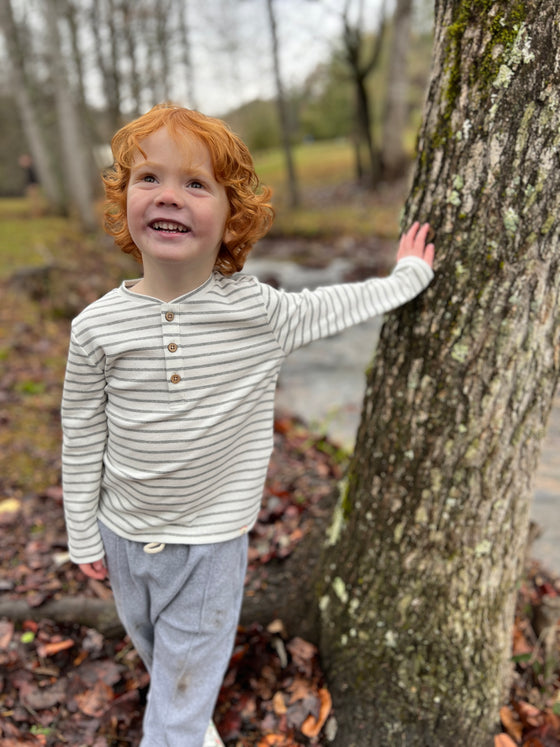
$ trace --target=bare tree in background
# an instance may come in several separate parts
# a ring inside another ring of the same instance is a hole
[[[402,176],[406,169],[408,161],[404,146],[405,131],[408,121],[408,110],[409,54],[413,6],[413,0],[397,0],[393,20],[392,36],[389,51],[387,78],[387,87],[384,106],[381,159],[381,168],[384,179]]]
[[[131,116],[138,116],[141,112],[142,84],[137,57],[138,55],[137,47],[138,39],[135,29],[134,19],[138,4],[135,0],[122,0],[123,25],[122,34],[124,41],[127,59],[129,67],[128,80],[128,92],[129,108]]]
[[[119,64],[119,56],[121,25],[119,21],[119,9],[116,4],[116,0],[103,0],[103,2],[94,2],[88,7],[89,27],[95,39],[94,50],[96,63],[101,77],[109,130],[114,131],[118,127],[121,121],[122,101],[122,82]]]
[[[25,52],[20,40],[21,34],[15,21],[10,0],[0,0],[0,27],[4,35],[10,68],[13,92],[24,132],[29,145],[29,149],[43,189],[44,194],[51,208],[57,212],[62,211],[64,202],[62,191],[58,182],[54,165],[49,156],[47,141],[45,137],[45,130],[41,123],[35,102],[35,88],[33,80],[27,73]]]
[[[91,158],[88,151],[89,143],[85,141],[82,135],[84,129],[80,120],[67,74],[62,50],[63,46],[58,24],[61,13],[60,0],[47,0],[44,7],[48,32],[50,59],[50,67],[57,114],[57,124],[60,136],[61,165],[68,191],[67,200],[74,209],[83,227],[90,232],[98,227],[93,205]]]
[[[372,118],[373,103],[369,94],[366,83],[369,76],[379,63],[386,24],[385,17],[385,3],[382,4],[379,27],[373,40],[371,50],[367,51],[367,39],[364,33],[364,7],[363,0],[358,0],[357,16],[352,21],[353,0],[345,0],[343,15],[343,38],[344,52],[355,93],[356,119],[356,137],[355,141],[356,173],[358,180],[373,188],[377,185],[381,172],[381,160],[379,146],[374,142]],[[367,157],[364,162],[362,151],[365,146]]]
[[[180,38],[181,58],[184,76],[186,83],[187,101],[190,108],[197,109],[197,101],[195,93],[194,78],[194,73],[191,52],[191,43],[189,17],[189,4],[188,0],[180,0],[180,6],[178,14],[179,23],[178,24]]]
[[[281,75],[279,53],[279,43],[276,18],[273,0],[267,0],[267,7],[272,46],[272,52],[276,90],[276,97],[281,127],[281,134],[288,178],[288,187],[289,205],[293,208],[297,207],[300,202],[299,188],[293,154],[292,139],[292,127],[288,103],[285,93]]]

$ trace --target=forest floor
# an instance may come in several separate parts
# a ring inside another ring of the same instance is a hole
[[[112,598],[108,584],[85,579],[68,559],[62,509],[59,407],[70,317],[116,282],[124,267],[117,261],[100,261],[98,253],[69,246],[65,265],[40,268],[17,274],[0,287],[0,520],[2,574],[0,578],[0,603],[23,601],[36,610],[49,601],[80,596],[104,600]],[[128,638],[104,636],[91,626],[56,623],[48,617],[16,621],[8,615],[0,619],[0,747],[16,745],[83,746],[101,747],[139,744],[148,677]],[[230,747],[292,747],[330,744],[336,731],[336,704],[332,705],[316,647],[290,630],[288,634],[280,619],[266,629],[257,623],[239,629],[236,646],[216,709],[215,720],[225,743]],[[516,668],[510,697],[496,718],[504,727],[496,736],[495,747],[560,747],[560,648],[558,638],[560,580],[537,563],[529,560],[519,594],[512,644],[512,664]],[[275,427],[275,446],[258,523],[252,535],[248,589],[255,574],[263,575],[270,560],[287,557],[305,534],[305,520],[335,488],[344,472],[347,456],[337,445],[310,430],[306,424],[278,412]],[[319,243],[293,245],[291,250],[280,242],[274,250],[281,256],[296,252],[299,260],[311,264],[325,259]],[[358,274],[383,270],[383,261],[372,261],[371,247],[354,247]],[[334,254],[347,251],[342,241]]]

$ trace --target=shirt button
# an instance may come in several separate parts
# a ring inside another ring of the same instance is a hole
[[[176,352],[178,348],[177,344],[176,344],[172,342],[168,344],[167,348],[169,352],[174,353]]]
[[[181,376],[178,374],[172,374],[170,378],[170,382],[174,384],[176,384],[180,382],[181,380]]]
[[[169,322],[173,321],[174,317],[175,316],[173,312],[169,311],[165,313],[165,319]]]

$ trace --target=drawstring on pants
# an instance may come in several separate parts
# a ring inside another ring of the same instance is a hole
[[[144,545],[143,549],[145,553],[150,554],[156,554],[162,551],[166,547],[165,543],[157,542],[151,542]]]

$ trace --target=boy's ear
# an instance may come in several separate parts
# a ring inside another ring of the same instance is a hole
[[[233,233],[229,228],[229,221],[228,221],[225,226],[224,233],[221,241],[227,245],[233,237]]]

